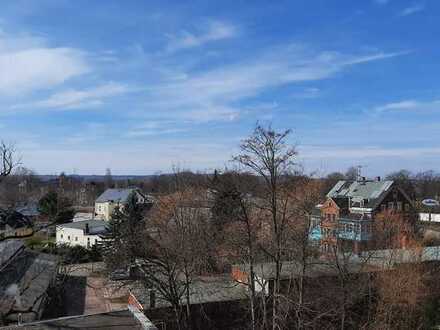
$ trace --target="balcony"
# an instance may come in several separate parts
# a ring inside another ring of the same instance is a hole
[[[321,226],[322,221],[321,217],[317,216],[312,216],[311,221],[311,226],[309,234],[309,238],[312,240],[319,240],[332,237],[336,237],[340,239],[356,241],[366,241],[372,239],[372,220],[361,220],[346,218],[340,218],[335,221],[334,229],[330,230],[327,228]]]

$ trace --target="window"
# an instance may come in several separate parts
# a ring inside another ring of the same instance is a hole
[[[410,209],[410,204],[406,203],[405,204],[405,211],[409,211]]]
[[[388,208],[389,210],[393,210],[394,208],[394,203],[392,202],[388,202]]]
[[[75,237],[75,241],[78,241],[78,237]]]
[[[70,236],[69,234],[68,239],[70,242]]]
[[[334,214],[332,214],[332,221],[335,222],[336,220],[336,215]]]
[[[382,212],[386,211],[386,204],[381,204],[381,210]]]
[[[63,239],[63,234],[62,235],[61,233],[60,238]]]
[[[402,211],[403,210],[402,203],[403,202],[397,202],[397,209],[398,211]]]

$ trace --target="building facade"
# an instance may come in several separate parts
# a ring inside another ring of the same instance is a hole
[[[108,222],[101,220],[88,220],[84,221],[80,221],[63,224],[56,227],[56,244],[66,244],[72,246],[81,246],[85,248],[90,248],[104,239],[106,235],[109,231],[108,226]]]
[[[378,215],[385,212],[402,215],[409,219],[409,214],[414,211],[412,202],[405,192],[392,181],[370,180],[362,179],[355,181],[340,181],[329,191],[324,202],[316,207],[312,216],[311,223],[310,238],[318,244],[322,252],[333,252],[335,247],[341,247],[345,250],[350,250],[356,253],[369,249],[375,242],[375,221]]]
[[[95,204],[95,217],[107,221],[111,219],[112,215],[116,208],[124,209],[123,208],[131,194],[135,194],[138,203],[143,204],[148,203],[149,199],[141,193],[138,189],[133,188],[131,189],[108,189],[96,199]]]

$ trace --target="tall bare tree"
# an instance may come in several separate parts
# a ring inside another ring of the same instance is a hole
[[[272,300],[272,328],[277,330],[279,318],[279,303],[281,270],[283,261],[283,253],[285,249],[285,236],[290,216],[287,190],[289,185],[288,178],[292,175],[295,157],[297,153],[294,147],[288,144],[288,137],[291,132],[290,130],[279,132],[276,131],[270,126],[266,128],[258,125],[251,136],[243,141],[240,147],[241,153],[233,158],[246,169],[254,173],[262,178],[264,183],[264,191],[262,199],[259,206],[265,211],[266,215],[260,220],[267,222],[269,239],[271,246],[264,249],[267,255],[275,265],[275,273],[273,291],[271,292]]]
[[[21,159],[18,157],[16,149],[14,144],[1,141],[0,144],[0,182],[4,178],[10,175],[14,169],[20,165]]]

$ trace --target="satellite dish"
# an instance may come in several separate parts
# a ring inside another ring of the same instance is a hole
[[[440,204],[440,202],[434,199],[424,199],[423,201],[422,199],[422,204],[426,206],[432,207],[439,206]]]

